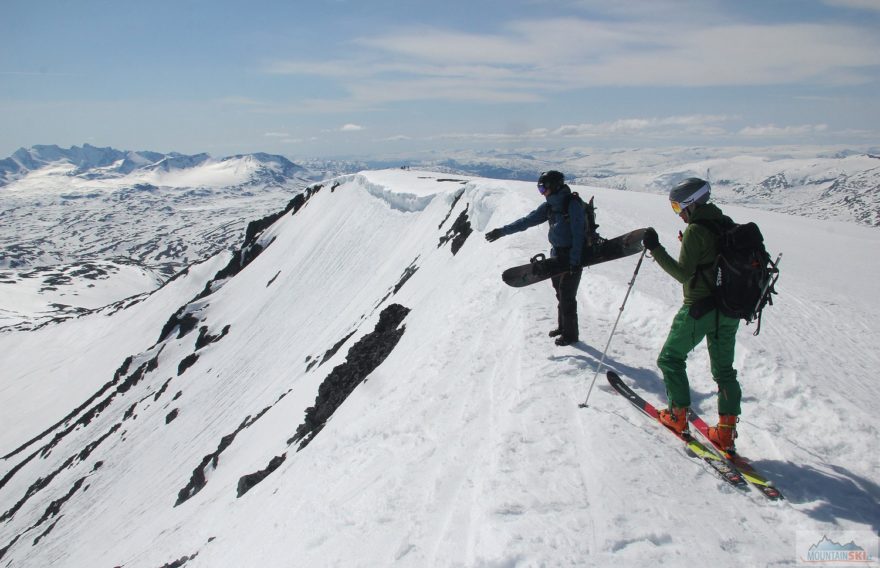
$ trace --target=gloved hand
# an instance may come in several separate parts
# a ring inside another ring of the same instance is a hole
[[[583,268],[582,266],[575,264],[570,264],[568,273],[571,275],[579,274],[582,272]]]
[[[500,229],[495,229],[486,233],[485,237],[488,242],[492,242],[498,239],[504,235]]]
[[[644,233],[642,242],[645,248],[651,251],[660,246],[659,239],[658,235],[656,231],[653,227],[648,227]]]

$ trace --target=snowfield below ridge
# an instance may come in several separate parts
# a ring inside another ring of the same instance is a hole
[[[581,344],[558,349],[546,335],[555,323],[555,299],[549,283],[514,290],[501,283],[500,271],[548,249],[543,226],[487,244],[483,233],[529,212],[541,202],[533,184],[402,170],[386,170],[344,176],[312,192],[249,243],[203,295],[197,293],[229,257],[219,257],[155,296],[155,312],[132,317],[137,306],[67,321],[34,332],[0,331],[0,368],[16,370],[0,378],[0,407],[23,407],[0,431],[0,553],[2,566],[205,566],[494,566],[795,565],[803,532],[876,531],[880,528],[880,436],[875,426],[880,306],[873,300],[880,236],[875,229],[730,206],[723,209],[738,222],[757,221],[773,254],[784,253],[776,303],[767,310],[759,337],[741,327],[736,361],[745,395],[738,447],[776,483],[789,499],[776,503],[732,489],[600,381],[587,409],[580,408],[635,268],[636,256],[586,269],[579,293]],[[605,362],[647,398],[660,404],[665,392],[654,361],[681,300],[681,287],[646,257]],[[408,308],[391,354],[359,383],[304,448],[290,441],[311,407],[325,403],[328,376],[342,373],[374,334],[380,318],[396,305]],[[575,186],[586,199],[595,194],[601,233],[609,237],[650,224],[674,255],[681,224],[662,195]],[[98,335],[102,338],[69,351],[58,341],[56,360],[75,360],[104,344],[119,346],[87,381],[99,396],[66,419],[88,397],[84,375],[62,377],[40,361],[48,338]],[[689,368],[696,410],[713,421],[715,399],[704,345],[691,356]],[[23,387],[39,381],[52,402]]]

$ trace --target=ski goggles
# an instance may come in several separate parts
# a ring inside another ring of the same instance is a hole
[[[549,187],[542,183],[538,183],[537,186],[538,190],[541,195],[544,195],[550,191]]]
[[[709,184],[704,184],[701,188],[685,200],[679,201],[670,200],[671,206],[676,215],[680,215],[682,211],[699,200],[701,198],[708,194],[710,190]]]

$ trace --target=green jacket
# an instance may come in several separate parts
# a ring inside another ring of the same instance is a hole
[[[711,202],[695,209],[681,240],[681,248],[678,261],[674,260],[662,245],[652,250],[652,256],[662,269],[683,284],[684,304],[689,305],[712,295],[712,289],[708,283],[711,279],[711,265],[717,255],[717,239],[710,229],[693,222],[699,220],[721,220],[726,223],[732,222],[719,208]],[[706,278],[696,276],[698,265],[708,265],[704,270]]]

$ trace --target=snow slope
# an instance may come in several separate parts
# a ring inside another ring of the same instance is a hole
[[[728,206],[724,210],[739,221],[758,221],[773,253],[784,252],[777,304],[767,311],[760,337],[741,329],[736,360],[745,393],[739,448],[773,479],[789,499],[776,504],[730,488],[683,451],[679,444],[600,383],[587,409],[580,408],[636,264],[636,256],[588,269],[579,292],[582,344],[557,349],[546,335],[556,316],[550,284],[514,290],[500,283],[500,271],[547,248],[543,227],[487,244],[482,233],[525,214],[540,203],[533,184],[388,169],[341,177],[291,203],[292,209],[246,242],[230,264],[219,258],[138,305],[67,321],[35,331],[0,331],[0,407],[4,408],[0,435],[0,566],[496,566],[795,565],[797,532],[880,529],[880,437],[875,422],[880,308],[873,299],[880,235],[872,228]],[[647,259],[623,313],[606,362],[647,397],[662,402],[663,388],[654,362],[680,298],[680,287]],[[661,195],[578,186],[581,195],[596,197],[601,232],[608,237],[651,224],[673,253],[680,224]],[[705,346],[693,353],[690,368],[695,407],[712,419],[714,402]],[[53,361],[70,361],[77,374],[62,377]],[[95,367],[77,358],[110,349]],[[351,390],[326,423],[329,404]],[[46,360],[47,344],[59,351]]]

